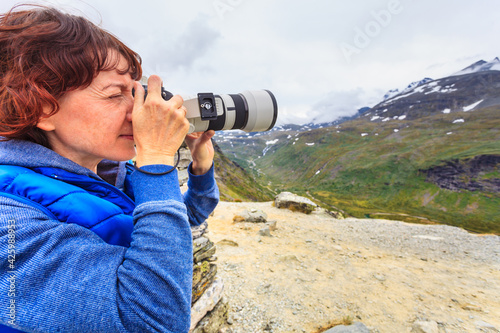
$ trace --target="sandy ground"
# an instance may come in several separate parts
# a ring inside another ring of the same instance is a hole
[[[500,325],[500,238],[475,236],[457,228],[435,229],[431,227],[379,220],[335,219],[325,213],[303,214],[273,207],[272,203],[233,203],[221,202],[210,219],[208,236],[217,246],[219,276],[225,280],[225,296],[229,299],[231,307],[228,326],[232,332],[316,332],[334,322],[349,319],[362,322],[373,332],[410,332],[414,322],[420,320],[438,322],[439,332],[496,332]],[[259,208],[267,213],[268,219],[277,221],[277,230],[271,232],[272,237],[259,235],[262,224],[243,222],[233,224],[233,217],[244,209]]]

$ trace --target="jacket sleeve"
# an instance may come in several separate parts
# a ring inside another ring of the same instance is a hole
[[[190,224],[193,226],[197,226],[203,223],[215,209],[219,201],[219,191],[214,176],[214,168],[213,164],[209,171],[203,175],[194,175],[190,172],[191,168],[190,164],[188,170],[189,175],[188,184],[188,189],[184,195],[184,202],[186,206]]]
[[[9,262],[5,260],[0,261],[0,306],[5,310],[14,300],[15,308],[15,327],[27,332],[187,332],[189,328],[192,278],[192,239],[185,206],[178,185],[176,172],[162,176],[150,176],[135,171],[131,180],[135,188],[137,206],[134,212],[134,227],[130,248],[107,244],[91,231],[74,224],[66,224],[51,219],[41,211],[16,200],[0,196],[0,252],[7,253],[9,229],[14,230],[16,254],[13,269],[8,267]],[[162,166],[149,166],[147,170],[153,172],[162,172]],[[7,316],[0,316],[0,323],[10,326]],[[14,293],[9,296],[8,289],[13,286]]]

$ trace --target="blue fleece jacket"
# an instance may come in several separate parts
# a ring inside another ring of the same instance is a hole
[[[73,223],[62,223],[34,206],[13,198],[0,195],[0,254],[0,323],[27,332],[187,332],[189,327],[192,275],[192,242],[190,224],[201,224],[218,203],[218,191],[213,175],[213,168],[203,176],[190,175],[188,192],[183,196],[180,191],[176,172],[161,176],[151,176],[136,171],[127,174],[124,163],[109,163],[100,175],[120,189],[132,189],[135,202],[133,217],[134,226],[129,247],[108,244],[92,231]],[[0,143],[0,165],[13,165],[31,168],[52,167],[97,180],[103,180],[99,176],[46,148],[29,142],[12,140]],[[165,171],[169,166],[145,166],[146,171],[158,172]]]

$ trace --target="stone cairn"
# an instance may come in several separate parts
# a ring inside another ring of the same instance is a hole
[[[197,227],[192,227],[193,245],[193,277],[191,319],[190,333],[217,333],[225,323],[228,316],[229,304],[226,298],[223,297],[224,284],[221,278],[217,276],[216,254],[216,246],[207,236],[207,221]],[[178,166],[179,182],[181,189],[186,190],[188,177],[187,167],[191,161],[191,154],[187,148],[182,148],[180,152],[180,160]]]

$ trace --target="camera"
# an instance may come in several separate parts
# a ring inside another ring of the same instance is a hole
[[[274,126],[276,122],[278,114],[278,108],[275,96],[268,90],[253,90],[244,92],[237,94],[225,94],[215,95],[212,93],[198,93],[196,97],[184,99],[184,105],[187,110],[186,116],[190,124],[189,133],[196,132],[203,132],[209,130],[221,131],[222,130],[242,130],[246,132],[259,132],[271,130]],[[169,100],[173,95],[162,87],[162,99]],[[147,95],[147,86],[143,86],[145,90]]]

